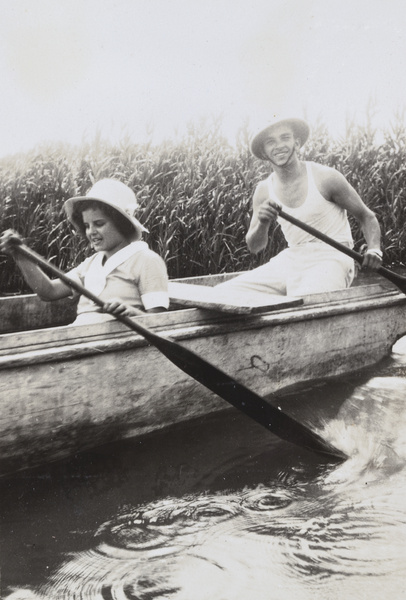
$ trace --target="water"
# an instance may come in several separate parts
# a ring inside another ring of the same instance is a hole
[[[406,487],[406,340],[397,346],[397,352],[368,373],[303,390],[281,399],[281,407],[299,420],[317,429],[332,443],[349,455],[349,460],[337,465],[280,440],[238,412],[205,419],[174,431],[100,449],[41,469],[19,473],[2,482],[1,580],[2,598],[9,600],[247,600],[312,600],[406,598],[406,512],[404,498]]]

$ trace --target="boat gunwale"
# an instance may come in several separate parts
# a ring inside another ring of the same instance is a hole
[[[302,305],[253,315],[225,315],[201,309],[185,309],[164,314],[166,316],[180,312],[182,317],[189,317],[193,319],[159,326],[150,326],[153,330],[177,340],[185,340],[276,326],[308,320],[318,320],[351,313],[385,309],[389,307],[406,304],[406,295],[391,289],[382,290],[378,293],[376,285],[374,294],[360,295],[363,287],[371,289],[371,286],[360,286],[356,298],[325,302],[306,303]],[[110,321],[89,326],[95,330],[92,336],[88,332],[79,339],[75,334],[80,327],[65,326],[32,331],[0,335],[0,341],[6,337],[12,342],[14,337],[34,340],[39,337],[49,337],[43,341],[37,340],[28,344],[12,345],[0,350],[0,370],[40,363],[67,360],[103,353],[121,351],[149,345],[145,339],[117,321]],[[148,320],[156,322],[159,315],[146,315],[136,319],[148,326]],[[49,339],[60,335],[60,340]],[[63,337],[63,332],[69,333],[68,337]]]

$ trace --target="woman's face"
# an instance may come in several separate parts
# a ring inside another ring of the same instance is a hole
[[[99,208],[88,208],[82,212],[82,217],[86,235],[92,247],[96,251],[103,251],[107,259],[122,248],[128,245],[128,240],[117,228],[113,221]]]

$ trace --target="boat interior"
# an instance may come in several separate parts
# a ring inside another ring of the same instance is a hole
[[[211,321],[230,317],[239,318],[292,309],[296,307],[347,302],[352,299],[379,296],[383,294],[397,294],[396,286],[377,274],[360,274],[349,289],[300,297],[291,297],[260,294],[250,296],[249,300],[245,297],[226,297],[218,292],[214,286],[237,275],[230,273],[171,280],[169,284],[170,308],[165,316],[161,313],[140,317],[146,326],[158,327],[164,323],[166,328],[175,322],[190,322],[192,308],[197,313],[192,320],[202,320]],[[71,299],[48,302],[43,301],[34,294],[26,295],[8,295],[0,298],[0,334],[6,334],[66,326],[71,325],[76,315],[76,302]]]

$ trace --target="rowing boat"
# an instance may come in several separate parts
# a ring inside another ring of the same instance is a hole
[[[235,410],[173,364],[143,338],[115,320],[91,325],[72,326],[76,308],[72,302],[44,303],[34,295],[1,297],[0,370],[1,424],[0,429],[0,475],[68,456],[108,442],[149,434],[163,428],[222,410]],[[364,279],[351,289],[296,298],[268,297],[248,304],[238,301],[228,302],[216,295],[214,285],[234,274],[170,281],[171,311],[137,317],[137,321],[158,333],[178,341],[264,397],[296,384],[345,374],[373,365],[389,354],[395,341],[406,333],[406,296],[383,278]]]

